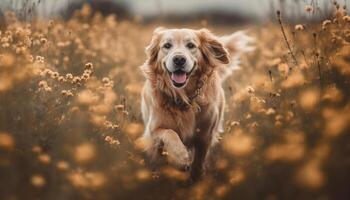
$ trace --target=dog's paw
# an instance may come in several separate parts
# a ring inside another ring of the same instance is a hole
[[[167,158],[168,162],[174,165],[180,169],[181,170],[187,171],[190,169],[191,161],[189,153],[186,148],[183,144],[179,144],[175,145],[168,145],[164,148],[164,152],[163,153]]]

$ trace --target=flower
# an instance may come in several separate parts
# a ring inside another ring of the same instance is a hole
[[[67,73],[69,74],[66,74],[66,79],[69,80],[73,80],[73,75],[71,73]]]
[[[61,94],[67,97],[72,97],[73,95],[73,93],[69,90],[63,90],[62,89]]]
[[[350,16],[346,15],[345,16],[344,15],[342,19],[347,22],[350,22]]]
[[[8,133],[0,132],[0,148],[11,149],[14,147],[15,142],[12,136]]]
[[[36,174],[37,175],[33,175],[31,178],[31,180],[30,180],[32,185],[36,187],[42,187],[46,184],[46,180],[45,179],[42,175]]]
[[[304,26],[300,24],[298,24],[295,26],[295,30],[304,30]]]
[[[93,64],[90,62],[85,64],[85,69],[92,70],[93,68]]]
[[[331,25],[331,20],[327,20],[323,21],[322,25],[325,26],[329,25],[330,23]]]
[[[48,85],[46,81],[40,81],[38,84],[39,87],[42,88],[49,86]]]
[[[42,45],[43,43],[43,45],[47,43],[47,39],[45,38],[41,38],[40,41]]]
[[[314,10],[312,6],[308,5],[305,7],[305,11],[309,13],[313,12]]]

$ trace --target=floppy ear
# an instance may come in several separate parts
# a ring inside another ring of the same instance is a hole
[[[216,62],[219,61],[220,63],[227,64],[230,62],[229,55],[227,51],[224,47],[223,45],[209,30],[205,29],[202,29],[198,31],[198,36],[200,40],[200,48],[203,54],[205,61],[214,66]]]
[[[159,48],[160,50],[159,44],[160,40],[160,36],[161,32],[165,29],[163,27],[159,27],[154,30],[152,38],[150,44],[147,46],[145,51],[147,56],[147,62],[149,65],[153,65],[157,60],[158,54]]]

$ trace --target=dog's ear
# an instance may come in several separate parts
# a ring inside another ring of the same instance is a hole
[[[150,44],[147,46],[145,51],[147,56],[147,63],[150,65],[152,65],[157,61],[158,53],[160,49],[159,45],[161,32],[166,29],[162,27],[159,27],[154,30],[152,38]]]
[[[219,61],[220,63],[227,64],[230,62],[229,55],[227,51],[224,47],[223,45],[209,30],[205,29],[200,29],[197,33],[198,37],[200,41],[200,48],[204,57],[205,61],[212,65],[214,65]]]

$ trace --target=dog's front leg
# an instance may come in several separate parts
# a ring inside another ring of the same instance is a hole
[[[185,146],[176,132],[170,129],[163,129],[159,128],[152,132],[153,143],[154,142],[153,144],[156,148],[154,153],[160,154],[158,150],[160,146],[161,147],[164,155],[168,161],[169,163],[173,164],[179,168],[185,170],[189,169],[190,163],[190,157],[186,147]]]
[[[191,178],[195,181],[199,179],[203,175],[204,169],[204,164],[208,151],[209,146],[209,142],[201,139],[196,139],[194,146],[195,148],[195,153],[194,160],[191,166]]]
[[[206,118],[201,120],[201,121],[197,126],[199,131],[196,134],[193,142],[195,150],[195,153],[194,160],[191,166],[191,178],[195,181],[199,179],[203,175],[204,171],[204,164],[208,153],[209,147],[210,147],[213,134],[213,130],[215,126],[215,122],[214,118],[216,117],[212,117],[210,118]]]

